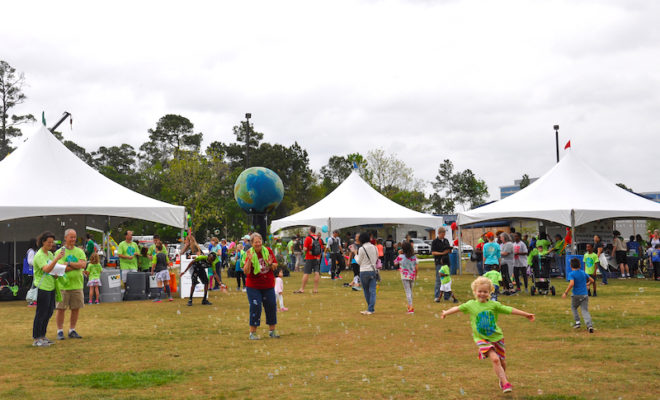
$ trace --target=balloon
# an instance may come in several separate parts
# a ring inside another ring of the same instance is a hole
[[[455,230],[457,229],[457,225],[456,222],[453,222],[451,225],[451,230]]]
[[[323,233],[327,233],[328,231],[328,227],[327,225],[323,225],[322,227],[322,231]]]
[[[228,248],[231,249],[235,246],[235,242],[232,241],[229,245]]]

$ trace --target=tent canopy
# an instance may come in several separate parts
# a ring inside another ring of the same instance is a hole
[[[81,160],[71,152],[43,126],[0,163],[0,175],[6,194],[0,198],[0,221],[32,217],[58,215],[96,215],[132,218],[151,221],[181,228],[185,226],[185,208],[155,200],[130,190],[107,178]]]
[[[374,189],[361,178],[355,169],[345,181],[326,197],[308,208],[293,215],[272,222],[270,231],[275,232],[281,229],[294,226],[320,226],[327,225],[331,229],[339,229],[354,226],[373,224],[408,224],[436,228],[443,225],[443,218],[411,210],[388,199]]]
[[[567,226],[578,226],[594,221],[612,218],[660,218],[660,204],[644,198],[621,188],[607,180],[580,159],[573,151],[569,150],[567,155],[543,176],[522,190],[497,202],[465,212],[458,213],[458,225],[467,225],[489,220],[511,218],[547,220]]]

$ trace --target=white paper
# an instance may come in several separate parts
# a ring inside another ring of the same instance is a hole
[[[66,264],[56,264],[52,270],[51,269],[50,275],[58,276],[62,276],[65,274]]]

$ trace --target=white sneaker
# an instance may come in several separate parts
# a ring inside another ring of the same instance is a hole
[[[33,346],[38,347],[49,347],[50,345],[51,344],[47,341],[43,339],[37,339],[33,341]]]

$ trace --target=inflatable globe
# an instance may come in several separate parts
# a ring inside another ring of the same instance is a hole
[[[270,169],[262,167],[253,167],[245,170],[240,174],[235,183],[234,188],[234,197],[240,207],[248,213],[268,213],[277,207],[283,199],[284,190],[282,181],[278,175]]]

